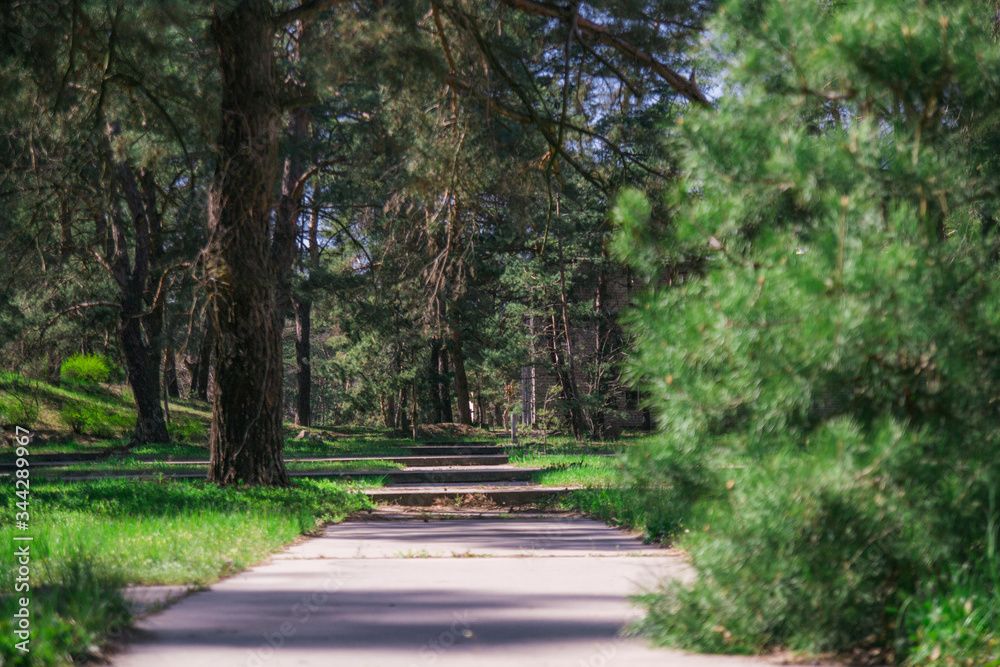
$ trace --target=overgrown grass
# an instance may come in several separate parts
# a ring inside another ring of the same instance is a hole
[[[250,566],[302,533],[311,531],[321,522],[338,520],[350,512],[369,507],[371,501],[340,482],[303,480],[283,489],[249,488],[222,488],[202,482],[135,482],[110,480],[69,484],[39,484],[32,487],[31,504],[33,637],[31,654],[25,655],[16,650],[12,633],[14,557],[8,548],[0,558],[0,615],[0,657],[9,665],[64,665],[88,655],[97,654],[110,633],[128,622],[128,610],[119,593],[124,584],[205,584]],[[0,530],[0,540],[11,545],[14,527],[8,521]],[[15,496],[5,497],[2,512],[13,517]]]
[[[591,454],[620,454],[624,452],[631,446],[640,443],[649,437],[645,432],[641,434],[630,434],[621,440],[606,442],[579,442],[567,437],[554,438],[545,442],[534,440],[526,440],[519,445],[505,444],[505,450],[513,460],[523,457],[534,455],[542,455],[551,456],[564,455],[575,456]]]
[[[528,455],[519,458],[514,464],[520,467],[540,467],[545,469],[534,474],[532,479],[536,483],[549,486],[569,486],[578,485],[608,487],[620,485],[622,481],[621,465],[614,457],[590,455],[584,456],[556,455],[552,456],[536,455]]]
[[[135,458],[171,460],[208,460],[210,453],[206,445],[182,443],[158,443],[132,447],[124,458]],[[114,447],[125,447],[128,443],[124,441],[106,443]]]
[[[954,665],[1000,665],[1000,551],[998,547],[996,500],[995,494],[991,494],[984,558],[956,571],[941,585],[906,600],[899,613],[901,627],[897,641],[897,651],[907,655],[906,663],[913,666],[950,667]]]
[[[59,416],[63,423],[70,428],[73,433],[101,438],[115,438],[122,437],[134,428],[135,417],[120,410],[109,409],[99,405],[93,405],[82,402],[75,402],[64,407],[59,411]]]
[[[290,438],[285,440],[285,457],[290,458],[317,457],[401,456],[412,454],[405,447],[414,443],[403,439],[395,438],[385,433],[352,435],[319,442],[311,439],[295,440]]]

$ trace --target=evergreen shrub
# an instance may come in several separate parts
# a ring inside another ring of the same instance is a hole
[[[1000,481],[1000,274],[998,270],[1000,56],[991,11],[974,2],[768,0],[726,2],[706,35],[706,53],[722,65],[714,108],[688,111],[669,135],[683,174],[666,201],[666,223],[641,193],[626,190],[615,207],[615,252],[650,284],[627,318],[636,345],[629,372],[649,396],[665,434],[660,447],[694,456],[710,473],[693,498],[688,520],[675,528],[699,573],[695,582],[671,584],[644,599],[651,610],[644,628],[666,643],[709,651],[754,652],[782,646],[809,651],[867,651],[876,656],[929,664],[970,660],[955,627],[978,628],[981,646],[995,646],[997,583],[972,565],[987,562],[996,533],[994,498]],[[668,486],[675,470],[668,455],[640,469],[651,480],[636,487]]]

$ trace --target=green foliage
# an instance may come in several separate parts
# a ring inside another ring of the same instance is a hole
[[[21,395],[0,395],[0,426],[7,428],[18,426],[27,427],[34,425],[38,418],[39,408],[38,403],[29,397]]]
[[[111,374],[111,369],[107,358],[102,355],[77,354],[70,357],[64,361],[60,367],[60,381],[68,386],[84,389],[108,382]]]
[[[180,413],[175,413],[171,418],[168,428],[172,439],[184,443],[194,443],[203,444],[208,442],[208,433],[206,424],[202,420]]]
[[[660,234],[634,191],[623,194],[615,211],[621,231],[614,250],[652,282],[628,320],[637,342],[629,373],[648,392],[665,432],[664,450],[689,451],[716,471],[733,471],[700,491],[685,541],[700,575],[693,585],[674,584],[650,599],[646,630],[663,641],[702,650],[748,652],[782,645],[805,650],[894,649],[917,656],[932,644],[921,638],[914,647],[896,609],[922,609],[923,638],[965,623],[997,631],[965,611],[966,592],[948,593],[941,573],[959,571],[986,551],[982,527],[1000,478],[1000,430],[994,401],[1000,390],[1000,330],[995,188],[1000,59],[989,12],[976,2],[949,3],[946,8],[910,0],[823,4],[807,0],[777,0],[760,3],[729,2],[711,31],[711,52],[726,67],[725,87],[714,109],[691,112],[673,129],[672,145],[683,154],[684,178],[668,199],[672,214],[670,231]],[[671,479],[672,469],[654,461],[647,470],[652,483]],[[995,582],[978,587],[985,600],[995,595]]]
[[[105,407],[103,405],[74,402],[67,405],[60,410],[59,415],[62,422],[71,428],[74,433],[101,438],[114,438],[122,436],[134,426],[135,417],[123,414]]]
[[[662,435],[652,438],[642,438],[618,450],[619,457],[600,457],[562,454],[521,456],[511,460],[517,465],[576,464],[547,474],[541,478],[551,484],[565,478],[570,483],[586,484],[587,488],[572,492],[564,504],[608,522],[642,532],[651,540],[671,541],[689,522],[694,502],[709,485],[712,476],[697,453],[685,448],[664,447]]]
[[[0,378],[0,427],[11,428],[18,426],[27,427],[33,426],[39,417],[40,404],[37,383],[31,383],[20,375],[12,373],[5,373]]]
[[[730,471],[733,475],[698,506],[685,541],[701,574],[693,585],[674,583],[653,599],[646,625],[652,635],[669,643],[681,643],[701,651],[759,652],[777,644],[810,651],[842,650],[846,647],[885,646],[894,638],[887,634],[896,619],[885,605],[901,590],[912,590],[915,573],[934,566],[922,541],[928,527],[896,493],[833,456],[796,453],[775,457],[769,465]]]

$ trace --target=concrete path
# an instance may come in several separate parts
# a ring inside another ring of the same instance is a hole
[[[321,536],[291,547],[260,566],[188,596],[170,608],[141,622],[137,639],[112,661],[116,667],[501,667],[556,667],[737,666],[770,663],[753,659],[690,655],[648,648],[642,640],[621,638],[620,630],[639,613],[626,598],[666,577],[691,576],[680,556],[642,544],[633,537],[592,520],[573,518],[497,518],[350,522],[328,527]]]

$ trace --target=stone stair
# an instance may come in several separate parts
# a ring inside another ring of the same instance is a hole
[[[330,463],[390,461],[404,466],[403,470],[384,470],[374,466],[370,470],[342,471],[327,470],[289,471],[291,478],[355,480],[377,477],[382,479],[386,486],[362,491],[378,504],[399,507],[422,507],[490,504],[508,506],[550,504],[552,500],[579,487],[544,487],[531,482],[533,475],[542,469],[511,466],[503,446],[482,442],[435,442],[401,446],[407,453],[402,455],[355,457],[330,457],[288,458],[287,462]],[[79,481],[110,477],[136,479],[167,477],[174,479],[204,479],[204,472],[158,473],[126,472],[109,475],[74,472],[56,477],[64,481]],[[108,457],[47,455],[31,458],[32,467],[58,467],[86,461],[97,461]],[[204,465],[206,460],[140,460],[147,462],[181,466]],[[0,477],[8,476],[13,468],[12,462],[0,462]]]
[[[511,468],[527,474],[515,479],[503,479],[486,474],[486,469],[469,467],[461,477],[444,478],[441,470],[433,474],[439,475],[434,482],[416,484],[396,483],[377,489],[371,489],[364,492],[379,505],[403,507],[422,507],[488,504],[508,506],[550,504],[553,500],[574,490],[579,487],[546,487],[531,483],[532,475],[541,469],[523,468]],[[467,457],[471,460],[490,456],[497,457],[506,455],[502,446],[479,442],[451,443],[436,442],[432,444],[414,445],[405,448],[415,456],[438,456]]]

